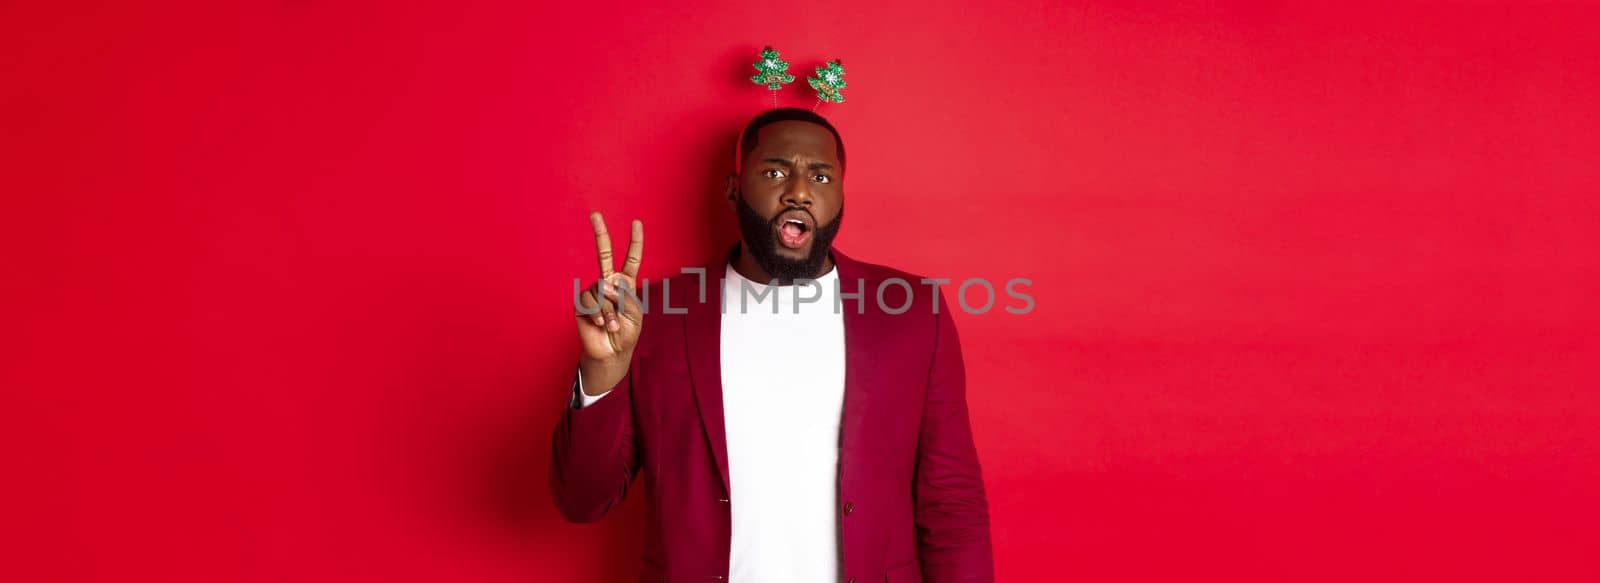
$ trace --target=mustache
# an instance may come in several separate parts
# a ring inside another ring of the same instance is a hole
[[[769,225],[776,227],[778,226],[779,220],[784,214],[793,211],[800,211],[805,213],[811,220],[812,224],[817,225],[818,227],[822,226],[821,222],[815,216],[807,207],[787,207],[779,211],[768,220]]]
[[[817,223],[816,218],[807,207],[789,207],[780,210],[767,221],[770,223],[776,225],[783,214],[793,211],[799,211],[803,212],[811,218],[813,223]]]

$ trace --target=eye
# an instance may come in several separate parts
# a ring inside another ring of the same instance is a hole
[[[812,177],[815,182],[826,184],[831,182],[831,177],[827,175],[823,174],[819,174]]]
[[[782,170],[773,168],[775,169],[768,169],[763,171],[762,175],[771,179],[779,179],[784,177],[787,175]]]

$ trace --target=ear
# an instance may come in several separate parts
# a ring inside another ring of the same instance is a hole
[[[725,197],[731,207],[735,201],[735,197],[739,195],[739,190],[738,185],[739,181],[739,177],[733,173],[727,176],[726,182]]]

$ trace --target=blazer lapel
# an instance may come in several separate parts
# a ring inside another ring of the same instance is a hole
[[[866,441],[863,431],[872,389],[879,384],[872,364],[885,356],[882,338],[882,326],[873,300],[876,283],[862,265],[835,250],[833,254],[838,272],[841,293],[859,293],[861,297],[846,299],[840,302],[845,332],[846,365],[845,392],[841,426],[841,481],[854,474],[846,470],[854,469],[867,460],[858,459]]]
[[[721,377],[720,344],[722,294],[726,263],[722,262],[706,266],[705,283],[707,288],[704,301],[690,301],[686,312],[685,341],[694,395],[709,446],[717,465],[725,492],[730,492],[728,462]]]

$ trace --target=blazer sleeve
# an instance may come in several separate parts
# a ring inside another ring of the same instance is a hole
[[[990,582],[994,579],[988,509],[981,471],[972,435],[966,399],[964,368],[959,339],[948,305],[940,298],[935,327],[935,344],[928,377],[926,398],[919,437],[914,484],[914,518],[924,579],[928,583],[963,582]]]
[[[628,374],[602,398],[580,408],[565,405],[554,430],[549,476],[551,494],[556,507],[564,518],[573,522],[594,522],[621,503],[640,466],[635,440],[631,398],[637,364],[637,351]]]

